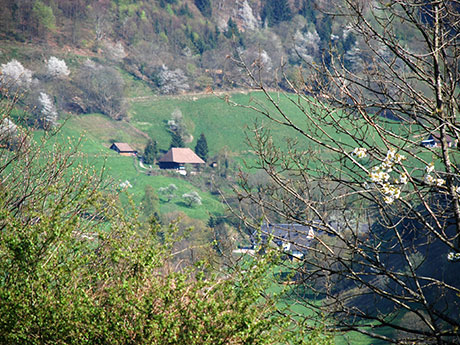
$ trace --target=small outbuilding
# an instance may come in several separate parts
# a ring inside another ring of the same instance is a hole
[[[137,155],[137,151],[131,148],[129,144],[125,143],[113,143],[110,148],[110,149],[114,150],[120,154],[120,155],[127,156],[133,156]]]
[[[159,166],[162,169],[183,169],[186,164],[190,164],[196,167],[206,163],[189,148],[171,148],[165,155],[158,160]]]

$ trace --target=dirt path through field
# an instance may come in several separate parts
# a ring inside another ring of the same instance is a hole
[[[197,92],[188,92],[179,94],[169,95],[153,95],[149,96],[129,97],[126,98],[128,101],[133,102],[152,101],[164,98],[173,99],[192,98],[192,100],[196,100],[195,98],[206,96],[214,96],[219,97],[228,94],[247,94],[250,92],[261,92],[257,89],[233,89],[235,90],[217,91],[209,90]]]

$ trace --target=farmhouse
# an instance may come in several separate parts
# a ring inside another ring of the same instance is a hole
[[[282,224],[263,223],[260,229],[253,232],[250,239],[252,244],[251,249],[256,249],[267,244],[271,241],[285,253],[290,255],[291,258],[302,259],[309,249],[316,237],[321,235],[334,236],[330,233],[326,233],[322,228],[322,221],[316,220],[310,225],[303,225],[294,223],[288,224]],[[346,229],[352,229],[361,236],[365,236],[369,231],[369,223],[357,223],[351,228],[351,224],[334,220],[329,222],[327,226],[339,232],[345,231]]]
[[[434,133],[436,134],[430,134],[428,138],[421,141],[420,145],[424,147],[432,148],[441,147],[440,134],[438,133]],[[446,134],[446,140],[448,147],[457,147],[458,145],[458,140],[454,139],[450,136]]]
[[[164,156],[159,159],[159,167],[162,169],[184,169],[185,164],[190,164],[196,167],[202,164],[206,163],[189,148],[171,148]]]
[[[258,244],[266,244],[270,239],[280,248],[286,253],[288,253],[297,258],[302,258],[307,251],[311,243],[315,237],[315,232],[312,226],[307,226],[299,224],[277,224],[263,223],[260,230],[256,232],[252,235],[252,240],[254,247]]]

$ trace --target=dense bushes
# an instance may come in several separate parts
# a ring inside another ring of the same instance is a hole
[[[111,67],[99,65],[89,60],[81,67],[74,84],[81,90],[84,105],[88,112],[99,112],[107,115],[113,119],[119,120],[126,116],[126,108],[123,93],[124,83],[118,71]]]

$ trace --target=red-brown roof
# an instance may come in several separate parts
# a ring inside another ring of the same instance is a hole
[[[114,146],[119,150],[117,151],[124,152],[136,152],[135,150],[131,148],[129,144],[125,143],[113,143],[113,147]]]
[[[159,162],[169,162],[187,164],[202,164],[206,163],[189,148],[171,148],[164,156],[159,159]]]

